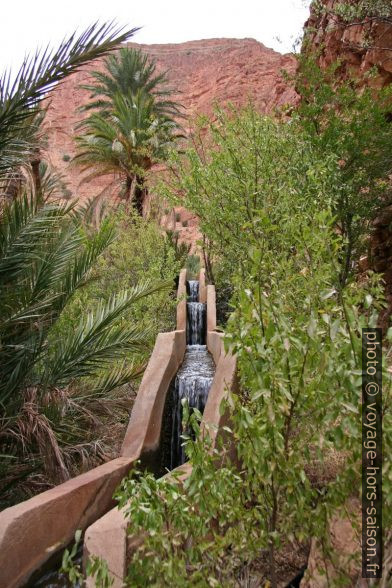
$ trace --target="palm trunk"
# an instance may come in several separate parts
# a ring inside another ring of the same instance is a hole
[[[140,216],[143,216],[143,207],[144,201],[147,191],[147,190],[144,184],[144,178],[140,177],[141,176],[136,176],[136,181],[134,195],[134,205],[136,210]]]
[[[129,203],[131,196],[132,182],[132,178],[128,176],[127,176],[126,180],[124,196],[125,200],[127,204]]]
[[[40,153],[37,148],[34,152],[34,156],[31,161],[32,174],[36,195],[39,196],[42,194],[42,186],[40,173],[39,168],[41,162]]]

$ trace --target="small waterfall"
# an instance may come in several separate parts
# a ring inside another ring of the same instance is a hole
[[[179,370],[175,379],[174,394],[173,424],[172,431],[171,454],[171,470],[186,461],[186,457],[181,436],[183,434],[182,425],[183,409],[182,402],[183,398],[187,400],[190,408],[196,408],[203,414],[215,370],[214,362],[205,345],[188,345],[183,364]]]
[[[206,304],[198,302],[199,292],[199,281],[188,281],[188,290],[189,294],[187,304],[187,345],[202,345],[205,343],[206,329],[205,322],[206,324]]]
[[[187,345],[200,345],[204,344],[205,340],[206,305],[198,302],[187,302]]]
[[[214,376],[215,366],[205,344],[206,332],[206,305],[198,302],[199,292],[199,281],[188,281],[187,286],[188,295],[187,308],[187,348],[183,363],[177,374],[174,385],[173,400],[173,414],[171,448],[171,470],[185,462],[186,458],[182,438],[183,433],[182,425],[183,411],[182,400],[187,400],[190,409],[196,408],[203,414],[212,380]]]
[[[199,281],[194,280],[190,280],[186,283],[188,284],[188,288],[187,289],[189,293],[188,297],[188,301],[191,302],[198,302],[199,296]]]

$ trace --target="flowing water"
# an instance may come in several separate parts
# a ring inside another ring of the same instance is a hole
[[[183,410],[182,400],[187,401],[190,409],[196,408],[203,413],[214,374],[215,368],[212,358],[205,345],[188,345],[183,363],[177,374],[175,381],[174,396],[173,419],[171,450],[171,470],[186,461],[186,457],[181,436],[183,432],[182,424]]]
[[[171,451],[171,470],[187,461],[184,449],[182,436],[184,432],[182,427],[183,409],[183,401],[187,402],[190,409],[197,408],[202,414],[205,407],[215,371],[215,366],[205,344],[206,334],[206,305],[198,301],[199,295],[199,281],[188,281],[187,320],[187,347],[183,363],[176,376],[174,387],[173,401]]]
[[[187,345],[202,345],[205,343],[206,331],[206,304],[198,302],[199,294],[199,281],[188,281],[189,294],[187,304]]]
[[[187,347],[183,362],[177,373],[172,390],[171,419],[172,419],[170,444],[168,448],[170,452],[170,470],[184,463],[186,459],[182,436],[184,433],[182,425],[183,409],[182,401],[187,401],[190,409],[196,408],[203,413],[215,372],[215,366],[212,358],[206,347],[206,305],[199,302],[199,281],[189,281],[187,285],[188,292],[187,311]],[[57,563],[52,570],[42,574],[38,581],[29,582],[28,586],[34,588],[68,588],[72,586],[69,580],[58,571],[61,564]],[[304,569],[288,584],[287,588],[293,588],[298,586],[304,573]],[[80,562],[82,557],[81,547],[78,556]]]
[[[184,432],[182,426],[183,408],[182,401],[187,401],[190,409],[197,408],[202,414],[206,404],[209,391],[214,376],[215,366],[212,358],[206,347],[206,304],[199,303],[199,281],[188,281],[187,286],[188,295],[187,306],[187,345],[183,363],[177,373],[174,383],[171,417],[171,440],[169,436],[170,461],[170,470],[187,461],[184,449],[182,436]],[[66,577],[58,571],[60,566],[59,562],[45,567],[47,571],[41,571],[36,574],[37,579],[29,582],[28,586],[33,588],[68,588],[72,585]]]

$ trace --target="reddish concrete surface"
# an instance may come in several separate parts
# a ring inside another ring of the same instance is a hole
[[[111,578],[113,582],[112,588],[123,588],[128,564],[130,556],[140,544],[144,538],[127,535],[127,519],[125,515],[125,509],[114,508],[88,528],[85,535],[84,548],[84,554],[85,558],[93,556],[100,557],[108,563]],[[186,463],[166,475],[170,477],[175,472],[178,476],[179,480],[185,481],[190,474],[191,468],[190,464]],[[86,588],[95,588],[95,581],[90,577],[86,579]]]
[[[112,578],[114,582],[113,588],[122,588],[130,558],[130,554],[143,542],[143,536],[128,536],[127,531],[127,522],[124,510],[114,508],[87,529],[84,542],[85,557],[94,556],[103,558],[107,563]],[[207,334],[207,346],[213,357],[216,364],[216,370],[201,423],[202,430],[210,436],[213,446],[216,444],[218,436],[227,440],[227,448],[230,454],[235,458],[235,448],[223,427],[229,423],[228,412],[221,414],[220,405],[229,390],[237,389],[237,359],[230,353],[225,353],[223,346],[223,335],[210,329]],[[207,322],[211,327],[216,325],[215,286],[207,286]],[[181,479],[185,480],[191,473],[191,463],[186,463],[166,475],[171,476],[174,472],[182,472]],[[94,583],[90,577],[87,581],[87,588],[93,588]],[[199,281],[203,288],[204,275],[201,271]],[[140,404],[140,412],[143,404]],[[152,409],[149,414],[153,414]],[[150,395],[154,396],[155,392]]]
[[[166,396],[171,382],[182,362],[186,345],[185,330],[159,334],[153,351],[139,389],[121,451],[121,455],[125,457],[136,453],[140,455],[156,450],[159,445],[161,431],[162,419]]]
[[[216,297],[215,286],[211,285],[207,285],[207,333],[211,331],[212,332],[216,330]]]
[[[199,275],[199,302],[204,303],[208,302],[207,301],[207,290],[206,281],[205,268],[201,268]]]
[[[77,529],[84,529],[113,506],[112,496],[121,480],[133,466],[138,456],[118,458],[10,508],[6,509],[0,513],[0,588],[15,588],[24,584],[32,573],[46,562],[54,552],[65,547],[72,540]]]
[[[141,383],[128,428],[124,440],[121,457],[104,464],[0,513],[0,588],[16,588],[26,582],[33,572],[40,568],[55,552],[63,548],[72,540],[77,529],[85,529],[109,510],[114,504],[112,497],[116,488],[139,458],[155,449],[159,444],[162,416],[166,394],[171,381],[182,361],[186,344],[185,330],[159,334],[149,363]],[[181,270],[177,295],[182,298],[186,292],[186,270]]]

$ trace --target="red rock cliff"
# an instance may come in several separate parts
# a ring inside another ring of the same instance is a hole
[[[326,67],[340,59],[341,65],[338,72],[343,79],[349,77],[360,79],[363,84],[368,84],[375,88],[381,88],[392,83],[392,23],[390,18],[381,19],[368,18],[360,19],[349,26],[336,16],[334,9],[339,0],[323,0],[323,10],[316,10],[311,6],[310,17],[305,25],[305,42],[303,46],[303,50],[314,54],[318,51],[320,67]],[[392,312],[392,206],[388,205],[374,221],[370,243],[370,259],[363,258],[361,263],[364,269],[369,267],[383,274],[385,281],[388,306],[382,317],[384,325]],[[372,67],[375,71],[375,75],[368,77],[364,76]],[[357,0],[351,0],[354,5]]]
[[[282,69],[293,72],[296,60],[290,55],[282,55],[268,48],[253,39],[210,39],[179,44],[145,45],[129,44],[139,48],[156,59],[158,71],[167,70],[170,85],[180,92],[176,98],[185,106],[185,113],[189,118],[188,127],[193,116],[199,113],[211,113],[215,102],[222,104],[230,102],[238,106],[246,104],[250,98],[261,112],[270,112],[276,107],[295,100],[295,95],[292,89],[288,87],[281,74]],[[75,124],[82,118],[76,109],[88,99],[88,93],[80,89],[79,85],[88,79],[88,71],[102,66],[93,62],[87,69],[71,76],[54,91],[52,97],[47,117],[49,159],[56,169],[63,173],[73,196],[84,197],[96,195],[107,183],[103,178],[90,183],[80,185],[80,172],[69,165],[68,160],[74,153],[73,137],[75,132]]]
[[[348,24],[336,16],[335,8],[342,0],[322,0],[323,9],[315,9],[315,3],[313,2],[310,9],[310,17],[305,24],[305,47],[312,53],[319,52],[319,63],[323,68],[340,59],[341,63],[340,73],[345,77],[349,75],[359,78],[373,67],[377,68],[377,75],[368,81],[376,87],[381,87],[392,82],[392,26],[388,19],[360,18]],[[352,0],[352,4],[356,4],[356,0]]]

